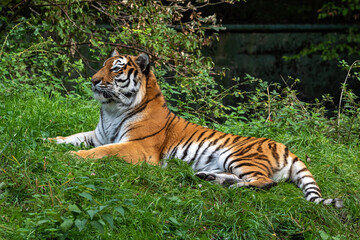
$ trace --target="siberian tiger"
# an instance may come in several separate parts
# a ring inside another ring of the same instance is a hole
[[[72,153],[83,158],[101,158],[107,156],[116,156],[130,163],[135,164],[144,161],[150,164],[160,164],[162,159],[173,158],[178,158],[190,164],[198,177],[208,181],[213,181],[224,186],[243,187],[243,186],[267,189],[274,185],[281,180],[291,180],[302,190],[307,201],[329,205],[331,204],[338,208],[343,206],[342,199],[325,199],[321,197],[320,190],[313,176],[302,161],[285,146],[271,139],[250,137],[243,137],[216,131],[187,121],[171,112],[167,107],[165,100],[154,75],[150,68],[150,63],[148,55],[143,53],[138,56],[121,55],[115,50],[103,66],[91,79],[94,96],[101,103],[99,123],[94,131],[80,133],[65,137],[49,138],[58,143],[69,143],[77,146],[82,145],[95,147],[88,150],[82,150]]]

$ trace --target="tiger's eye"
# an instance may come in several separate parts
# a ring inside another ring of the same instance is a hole
[[[110,69],[110,70],[114,72],[117,72],[121,70],[121,67],[117,66],[114,67]]]

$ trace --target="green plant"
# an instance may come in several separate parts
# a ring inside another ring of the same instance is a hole
[[[90,97],[88,78],[100,67],[99,62],[104,61],[113,49],[117,48],[119,52],[126,54],[135,54],[142,52],[149,54],[154,65],[154,70],[170,103],[177,104],[171,109],[177,112],[187,113],[189,118],[197,119],[204,118],[212,113],[215,118],[220,117],[226,109],[221,103],[221,98],[226,92],[217,84],[212,75],[219,73],[213,73],[213,63],[211,59],[202,55],[201,49],[217,38],[216,32],[220,27],[216,22],[215,15],[203,16],[199,10],[207,5],[221,3],[222,1],[119,1],[73,1],[69,2],[64,0],[53,2],[35,0],[21,2],[15,1],[7,5],[0,5],[2,13],[0,20],[0,29],[2,46],[0,52],[1,62],[1,73],[0,81],[3,87],[1,91],[6,94],[16,91],[21,87],[30,92],[34,87],[50,92],[55,91],[66,93],[77,93],[83,97]],[[214,34],[205,34],[210,29]],[[230,0],[226,3],[234,3]]]

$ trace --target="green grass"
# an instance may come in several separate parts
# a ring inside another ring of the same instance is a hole
[[[338,209],[306,202],[300,190],[291,183],[283,182],[267,191],[248,189],[229,189],[197,179],[189,167],[181,161],[170,160],[167,168],[163,168],[144,164],[133,166],[115,158],[110,158],[99,160],[85,160],[72,157],[66,153],[77,148],[69,145],[58,145],[42,140],[43,138],[70,134],[94,129],[98,120],[98,105],[95,101],[69,96],[65,98],[55,94],[51,98],[39,91],[32,93],[26,93],[0,96],[0,239],[141,239],[342,239],[360,239],[360,195],[359,191],[360,179],[360,148],[358,143],[341,144],[301,123],[301,128],[297,130],[285,124],[262,125],[255,121],[247,123],[241,122],[218,126],[219,130],[247,135],[270,137],[287,145],[303,160],[307,154],[312,159],[307,165],[314,175],[325,197],[342,197],[346,207]]]

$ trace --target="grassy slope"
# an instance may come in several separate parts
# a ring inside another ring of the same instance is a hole
[[[108,239],[161,239],[168,238],[191,239],[258,239],[359,239],[360,214],[359,205],[360,198],[359,187],[360,183],[359,168],[360,151],[358,145],[351,146],[335,143],[320,134],[313,134],[304,126],[298,131],[289,131],[285,127],[258,126],[254,127],[256,123],[240,123],[230,126],[219,126],[220,130],[247,135],[266,136],[286,144],[304,160],[306,154],[310,156],[312,161],[307,164],[317,180],[325,197],[343,197],[346,206],[340,210],[310,203],[305,201],[300,190],[290,183],[281,183],[267,191],[247,189],[227,189],[195,178],[190,168],[181,162],[172,160],[167,169],[147,165],[133,166],[113,158],[98,160],[79,160],[65,153],[76,148],[72,146],[57,145],[42,141],[44,137],[69,134],[94,129],[98,120],[98,106],[96,102],[72,98],[66,99],[55,96],[50,99],[42,93],[17,96],[0,96],[0,238],[13,239],[29,238],[40,239],[56,237],[74,239],[78,237],[85,239],[103,238]]]

